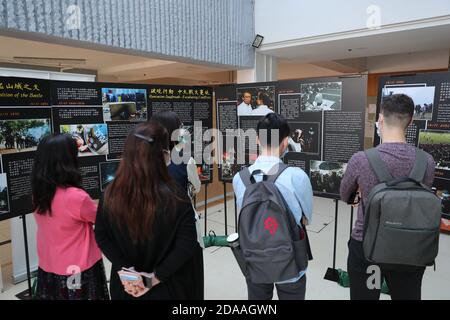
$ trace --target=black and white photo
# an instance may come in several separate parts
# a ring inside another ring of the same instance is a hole
[[[290,122],[291,132],[289,139],[289,143],[288,147],[290,152],[301,152],[311,154],[319,154],[321,134],[320,133],[320,123],[316,122]]]
[[[323,193],[327,194],[338,195],[340,191],[340,185],[347,166],[347,164],[343,163],[331,162],[323,161],[319,161],[311,160],[310,163],[310,178],[313,190],[318,193]]]
[[[342,82],[318,82],[316,83],[309,83],[301,84],[301,112],[327,111],[340,111],[342,107]]]

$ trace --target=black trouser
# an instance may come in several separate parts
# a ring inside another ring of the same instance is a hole
[[[426,267],[397,266],[387,265],[379,265],[381,273],[381,278],[379,283],[382,284],[385,278],[392,300],[421,300],[421,294],[422,279]],[[362,242],[351,239],[349,242],[349,253],[347,267],[350,283],[350,296],[351,300],[379,300],[381,289],[369,289],[368,280],[370,284],[374,274],[368,271],[369,266],[373,266],[374,264],[366,260],[364,256]]]
[[[294,283],[279,284],[275,284],[279,300],[305,300],[306,284],[306,274],[301,279]],[[252,283],[247,280],[248,298],[250,300],[272,300],[273,296],[274,284],[256,284]]]

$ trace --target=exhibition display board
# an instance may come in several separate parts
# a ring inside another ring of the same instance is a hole
[[[40,138],[52,131],[50,93],[50,81],[19,78],[0,78],[0,150],[1,162],[0,187],[0,221],[31,212],[31,174],[35,150]]]
[[[211,138],[205,139],[205,132],[213,127],[213,114],[212,105],[213,89],[210,87],[195,87],[179,86],[157,85],[151,85],[149,89],[149,110],[150,116],[161,111],[165,111],[169,110],[175,112],[179,117],[182,123],[182,127],[189,132],[191,156],[196,159],[198,172],[202,184],[208,183],[212,183],[213,177],[213,168],[211,158],[208,157],[203,154],[204,150],[211,142]],[[200,125],[195,126],[196,122]]]
[[[345,171],[347,163],[353,154],[364,149],[364,137],[365,115],[367,100],[367,76],[319,78],[248,84],[219,86],[215,90],[218,129],[227,135],[227,130],[238,128],[244,130],[255,129],[259,120],[269,112],[277,112],[287,119],[291,129],[288,152],[284,157],[284,163],[301,168],[309,175],[315,195],[328,198],[339,199],[340,182]],[[245,142],[245,164],[238,163],[237,156],[242,146],[227,144],[227,149],[223,148],[223,162],[219,171],[219,180],[231,183],[233,177],[243,166],[250,165],[257,157],[258,149]]]
[[[393,94],[405,94],[409,96],[413,99],[415,105],[414,110],[413,123],[407,128],[407,143],[420,148],[432,155],[436,164],[434,186],[437,190],[438,197],[447,198],[443,200],[443,213],[450,214],[449,208],[448,193],[450,189],[450,72],[438,72],[434,73],[427,73],[408,75],[380,77],[379,84],[377,119],[380,112],[380,107],[383,99]],[[375,146],[380,144],[380,138],[375,131]]]
[[[15,78],[0,78],[0,149],[1,163],[0,186],[0,220],[6,219],[31,213],[31,173],[38,144],[44,136],[53,132],[70,134],[77,143],[79,154],[79,161],[83,187],[93,199],[98,199],[109,183],[114,179],[128,135],[136,125],[150,119],[152,114],[162,110],[173,110],[179,115],[185,128],[192,133],[195,121],[201,121],[200,133],[212,128],[212,102],[213,90],[209,87],[177,87],[131,84],[55,81]],[[199,174],[204,184],[212,181],[211,167],[203,165],[203,156],[198,162]],[[202,154],[206,143],[195,147],[193,154]]]

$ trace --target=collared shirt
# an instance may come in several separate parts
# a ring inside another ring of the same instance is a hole
[[[264,105],[260,105],[255,109],[253,110],[251,115],[264,116],[265,116],[270,113],[274,113],[273,112],[268,106]]]
[[[312,221],[312,209],[313,193],[311,183],[308,176],[306,174],[302,169],[294,167],[289,167],[279,176],[275,183],[276,186],[282,195],[294,217],[297,224],[301,227],[301,219],[303,215],[307,218],[309,223]],[[281,163],[281,159],[273,156],[259,156],[253,165],[249,167],[250,172],[257,170],[261,170],[266,173],[275,165]],[[236,174],[233,180],[233,186],[236,197],[238,209],[240,211],[243,201],[244,194],[246,188],[239,175],[240,174]],[[301,270],[298,277],[279,283],[291,283],[296,282],[305,275],[306,270]],[[254,179],[258,182],[262,180],[262,175],[256,175]]]
[[[237,107],[238,116],[246,116],[251,115],[253,110],[251,106],[252,105],[249,105],[244,102],[243,102]]]

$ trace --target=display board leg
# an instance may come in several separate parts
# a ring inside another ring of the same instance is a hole
[[[205,192],[204,209],[204,221],[205,219],[204,226],[204,234],[206,237],[208,233],[207,228],[207,212],[208,208],[207,206],[208,188],[208,184],[205,184]]]
[[[339,275],[337,270],[336,269],[336,260],[337,240],[337,234],[338,218],[338,214],[339,200],[335,200],[335,220],[334,239],[333,260],[333,264],[332,268],[328,268],[326,273],[324,277],[324,279],[336,282],[340,281],[339,280]]]
[[[29,256],[29,252],[27,235],[26,216],[22,215],[23,228],[24,242],[25,250],[26,266],[28,289],[29,299],[32,299],[32,293],[31,276],[30,265]]]
[[[238,230],[238,219],[237,204],[237,200],[235,194],[234,196],[234,203],[235,219],[235,231],[237,234]]]
[[[355,207],[351,206],[351,210],[350,225],[350,239],[351,237],[351,236],[353,228],[353,222],[354,212],[354,208]]]
[[[225,235],[228,236],[228,231],[227,218],[227,189],[226,184],[227,183],[223,182],[224,192],[224,204],[225,226]]]

